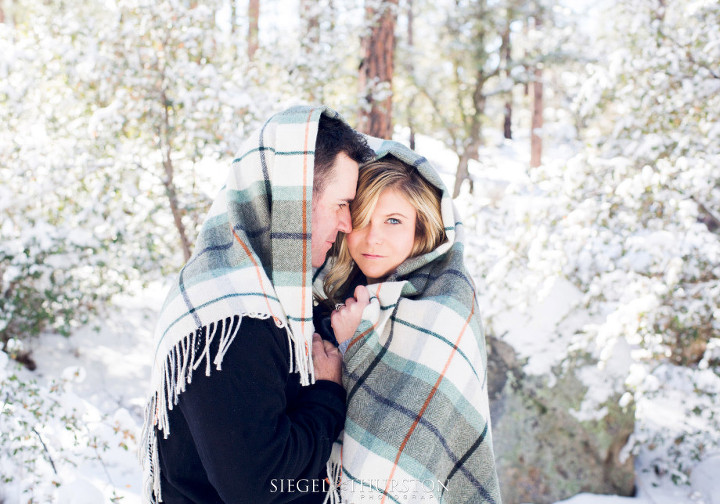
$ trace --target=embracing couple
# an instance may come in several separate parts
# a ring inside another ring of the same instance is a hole
[[[244,144],[206,218],[191,257],[171,287],[158,321],[150,398],[147,406],[140,453],[145,475],[144,501],[171,503],[469,503],[500,503],[489,421],[485,344],[472,281],[463,264],[463,229],[444,184],[427,160],[399,143],[364,136],[351,129],[337,113],[325,107],[300,107],[274,115]]]

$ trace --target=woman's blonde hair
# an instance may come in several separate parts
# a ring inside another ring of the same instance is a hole
[[[379,160],[368,163],[360,170],[356,195],[351,207],[353,228],[361,229],[368,224],[381,193],[388,189],[398,190],[411,204],[417,213],[414,245],[409,257],[415,257],[431,251],[445,241],[446,237],[440,209],[441,191],[423,178],[415,168],[392,156],[387,156]],[[330,255],[337,256],[324,281],[324,290],[331,304],[344,301],[343,295],[358,273],[359,269],[350,255],[345,234],[341,232]]]

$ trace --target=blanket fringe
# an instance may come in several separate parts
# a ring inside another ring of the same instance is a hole
[[[160,482],[160,478],[156,477],[159,464],[156,431],[155,433],[154,424],[152,420],[156,406],[155,395],[150,400],[145,409],[144,422],[139,445],[138,456],[143,472],[143,483],[142,494],[143,502],[155,504],[161,500]]]
[[[205,375],[210,376],[213,365],[220,372],[223,359],[239,331],[243,317],[262,319],[271,318],[266,314],[245,313],[216,321],[201,327],[178,340],[170,349],[159,372],[163,383],[153,384],[154,389],[146,407],[138,454],[143,471],[143,488],[142,497],[144,503],[157,504],[162,502],[157,434],[161,430],[165,439],[170,435],[168,413],[178,402],[180,395],[192,381],[193,372],[205,362]],[[290,368],[301,373],[301,383],[306,384],[314,382],[312,368],[306,361],[305,349],[307,345],[294,341],[288,325],[273,317],[277,327],[286,327],[290,354]],[[217,351],[214,358],[210,355],[210,347],[215,338],[219,338]]]
[[[330,457],[326,465],[327,474],[329,483],[329,488],[324,500],[323,499],[323,504],[341,504],[341,497],[339,491],[342,478],[342,446],[339,440],[341,440],[343,436],[343,430],[333,445]]]

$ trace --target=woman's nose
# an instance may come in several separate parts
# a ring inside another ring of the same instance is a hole
[[[378,244],[382,242],[382,236],[380,230],[376,227],[371,224],[368,225],[368,229],[366,238],[368,242],[374,244]]]

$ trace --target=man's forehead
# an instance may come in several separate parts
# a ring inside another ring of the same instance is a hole
[[[341,159],[341,155],[339,155],[332,167],[329,180],[331,185],[332,184],[336,186],[354,187],[357,185],[358,173],[358,163],[345,155]]]

